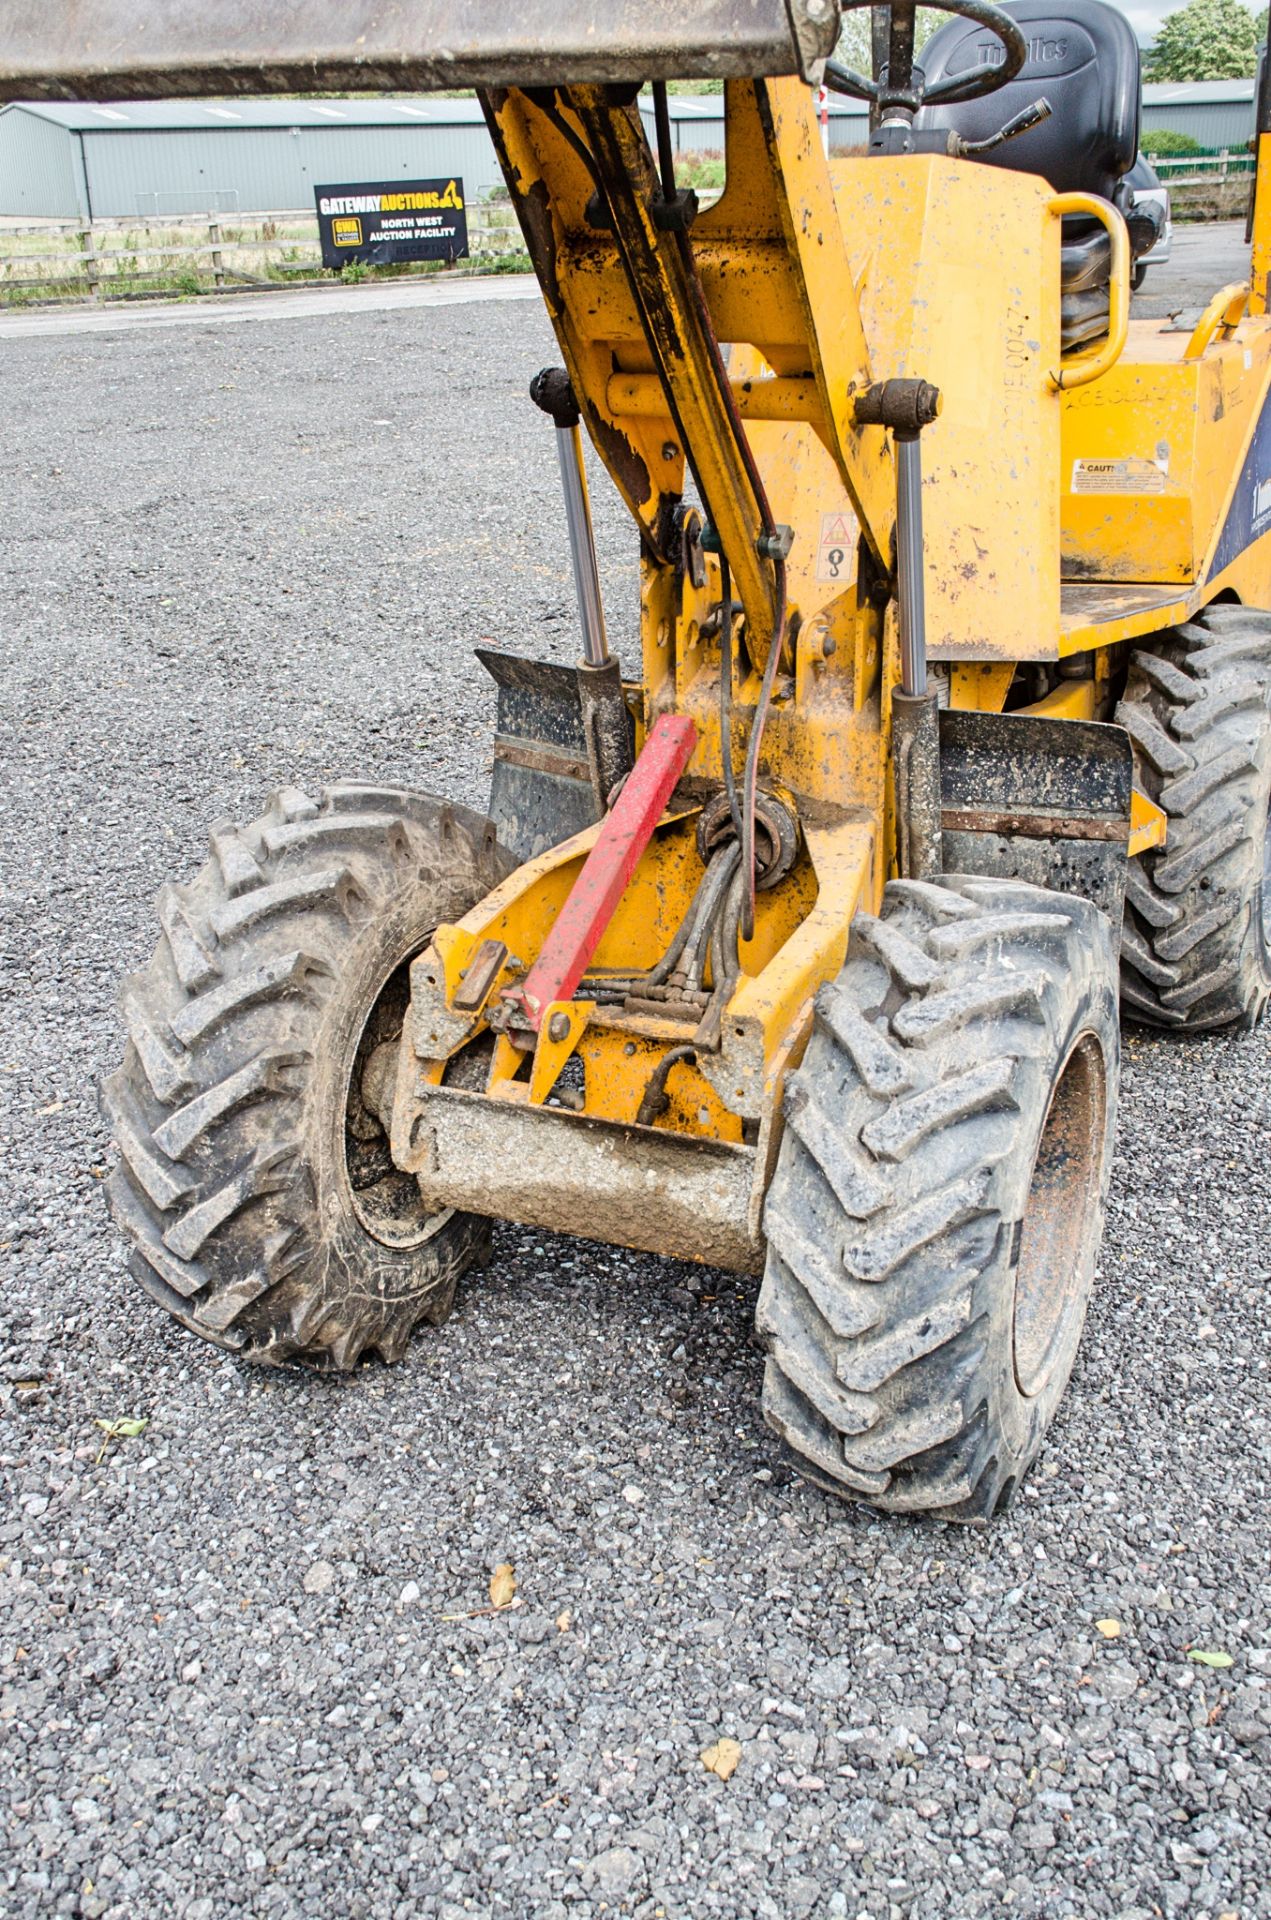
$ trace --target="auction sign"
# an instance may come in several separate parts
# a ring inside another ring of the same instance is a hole
[[[468,255],[466,214],[462,179],[438,180],[315,187],[323,266],[338,269],[351,262],[381,265],[413,261],[451,261]]]

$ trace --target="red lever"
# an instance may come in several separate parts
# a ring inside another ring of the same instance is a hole
[[[546,1006],[572,997],[691,756],[698,733],[688,716],[664,715],[656,721],[539,953],[526,979],[503,996],[519,1006],[536,1031]]]

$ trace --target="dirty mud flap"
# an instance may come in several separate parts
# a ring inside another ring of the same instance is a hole
[[[1126,878],[1131,805],[1132,753],[1128,736],[1120,727],[1084,721],[945,709],[940,715],[940,741],[943,865],[947,872],[1010,877],[1091,899],[1120,929]]]
[[[766,1138],[758,1148],[637,1126],[600,1121],[563,1109],[526,1106],[448,1087],[429,1087],[420,1093],[407,1141],[394,1137],[394,1160],[416,1174],[426,1207],[491,1213],[523,1224],[745,1272],[760,1272],[764,1263],[759,1221],[763,1193],[758,1171],[769,1155]]]
[[[600,817],[592,782],[575,668],[556,663],[537,661],[491,649],[477,648],[477,656],[497,685],[497,718],[489,812],[501,842],[522,863],[593,824]]]

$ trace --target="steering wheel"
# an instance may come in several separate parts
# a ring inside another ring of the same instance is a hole
[[[915,87],[914,32],[917,0],[891,0],[888,60],[881,79],[877,81],[831,60],[825,64],[825,84],[834,91],[865,100],[883,108],[898,107],[914,113],[925,105],[966,101],[992,93],[1014,78],[1027,60],[1028,47],[1017,23],[990,0],[922,0],[934,10],[960,16],[988,29],[1003,45],[1005,57],[1000,65],[977,68],[967,76],[948,76],[927,90],[918,67],[919,82]],[[842,0],[842,12],[873,10],[872,0]]]

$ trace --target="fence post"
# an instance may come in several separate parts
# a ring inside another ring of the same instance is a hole
[[[209,236],[213,248],[212,259],[214,278],[217,287],[223,286],[225,279],[223,257],[221,251],[221,232],[218,218],[212,217],[209,221]]]
[[[1228,175],[1229,149],[1225,147],[1220,152],[1221,169],[1220,170],[1220,180],[1225,182]]]
[[[85,256],[83,263],[90,295],[94,299],[100,298],[100,276],[93,229],[90,225],[79,230],[81,249]]]

